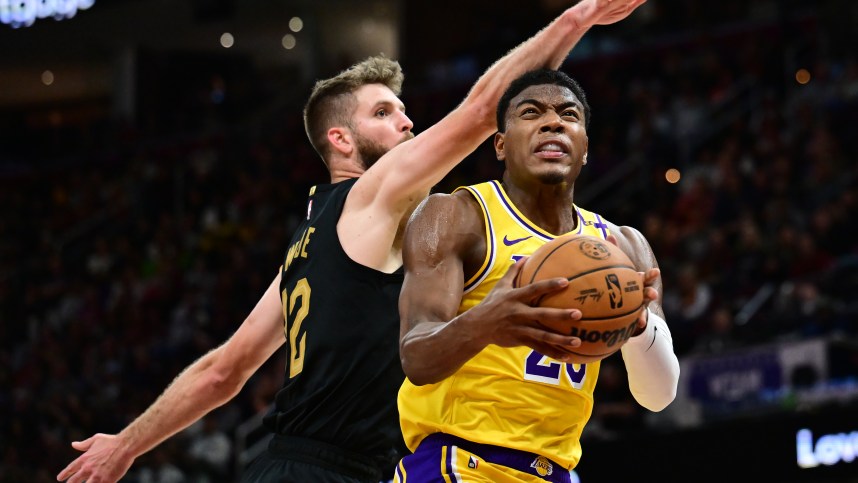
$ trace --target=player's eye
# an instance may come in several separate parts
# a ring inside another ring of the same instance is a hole
[[[386,110],[384,109],[380,109],[376,112],[376,116],[379,117],[386,117],[388,114]]]
[[[579,119],[579,115],[577,111],[570,109],[568,109],[562,113],[562,117],[571,117],[575,119]]]

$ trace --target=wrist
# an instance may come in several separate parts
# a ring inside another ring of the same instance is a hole
[[[649,318],[652,312],[647,308],[643,308],[643,315],[645,319],[643,326],[639,324],[632,335],[632,337],[636,337],[644,333],[649,325]]]
[[[587,21],[587,15],[585,2],[580,2],[567,10],[562,14],[569,27],[574,32],[586,31],[594,24]]]
[[[146,451],[135,447],[134,446],[134,440],[127,427],[125,430],[115,435],[115,453],[118,458],[127,458],[133,460],[137,458],[141,454]]]
[[[459,334],[463,349],[472,355],[476,355],[493,342],[490,333],[484,333],[479,322],[479,315],[476,310],[471,309],[453,318],[450,323],[456,334]]]

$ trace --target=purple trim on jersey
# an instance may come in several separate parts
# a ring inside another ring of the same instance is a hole
[[[584,218],[578,207],[574,207],[578,217],[578,229],[576,233],[577,234],[581,234],[583,231],[584,222]]]
[[[444,481],[441,472],[441,456],[443,447],[447,447],[447,474],[451,476],[455,469],[452,465],[452,452],[458,447],[490,463],[513,468],[521,472],[532,475],[552,483],[571,483],[570,472],[557,463],[536,454],[497,446],[475,443],[450,435],[442,433],[435,433],[426,437],[420,444],[415,452],[402,460],[406,475],[412,476],[418,482],[437,482]],[[551,464],[551,475],[540,476],[532,465],[537,458],[541,458]]]
[[[601,230],[603,238],[607,239],[608,234],[606,229],[608,228],[607,224],[603,223],[601,218],[599,214],[595,214],[596,219],[596,223],[593,226]]]
[[[496,237],[493,226],[489,210],[486,202],[478,191],[469,187],[464,188],[471,193],[480,204],[485,218],[488,225],[488,239],[486,240],[488,252],[488,261],[483,271],[476,274],[473,282],[463,287],[463,293],[466,293],[473,289],[483,281],[493,266],[495,259],[496,253],[494,241]]]
[[[541,233],[538,228],[537,228],[525,219],[520,216],[509,202],[504,194],[504,192],[496,180],[489,181],[493,187],[502,203],[506,206],[508,213],[516,219],[520,223],[523,225],[537,236],[545,241],[549,241],[553,240],[553,237]]]

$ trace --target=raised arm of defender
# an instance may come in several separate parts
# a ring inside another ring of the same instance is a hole
[[[584,0],[565,11],[537,34],[514,49],[490,67],[480,78],[460,105],[439,122],[411,140],[399,145],[383,156],[358,181],[348,197],[338,228],[340,239],[346,251],[355,261],[377,269],[398,265],[399,248],[393,243],[403,217],[457,164],[473,151],[496,130],[494,115],[498,100],[509,83],[524,72],[539,67],[558,68],[569,52],[592,26],[614,23],[626,17],[646,0]]]
[[[74,448],[84,452],[57,475],[57,479],[77,483],[88,481],[114,482],[122,478],[137,458],[174,434],[189,426],[209,412],[225,403],[235,396],[254,372],[285,342],[279,293],[280,275],[278,274],[242,325],[226,343],[206,354],[184,370],[149,408],[117,435],[97,434],[83,441],[71,443]]]

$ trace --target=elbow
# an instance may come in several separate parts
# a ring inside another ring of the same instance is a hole
[[[204,383],[209,393],[218,399],[228,399],[234,397],[241,389],[247,379],[235,365],[226,364],[216,359],[205,369]]]
[[[645,387],[638,387],[637,390],[631,390],[639,404],[648,410],[654,412],[660,412],[669,406],[675,399],[677,395],[679,376],[679,367],[678,363],[669,367],[667,377],[664,378],[661,383],[655,382]]]
[[[416,386],[421,386],[438,382],[429,371],[425,370],[425,365],[421,365],[417,363],[417,358],[410,354],[406,344],[400,344],[400,359],[403,371],[409,382]]]
[[[405,371],[405,374],[410,383],[417,387],[436,383],[441,381],[439,379],[435,378],[430,374],[424,372],[422,373],[418,371]]]
[[[651,395],[651,396],[647,401],[640,402],[643,407],[652,412],[660,412],[669,406],[674,400],[676,396],[676,386],[673,386],[657,393]]]
[[[207,379],[207,383],[210,389],[214,394],[226,396],[230,397],[238,393],[243,385],[239,377],[228,372],[218,372],[211,373]]]
[[[411,361],[413,360],[407,356],[403,347],[401,345],[400,350],[400,359],[403,371],[407,379],[415,386],[422,386],[429,383],[428,379],[416,369],[415,365]]]

